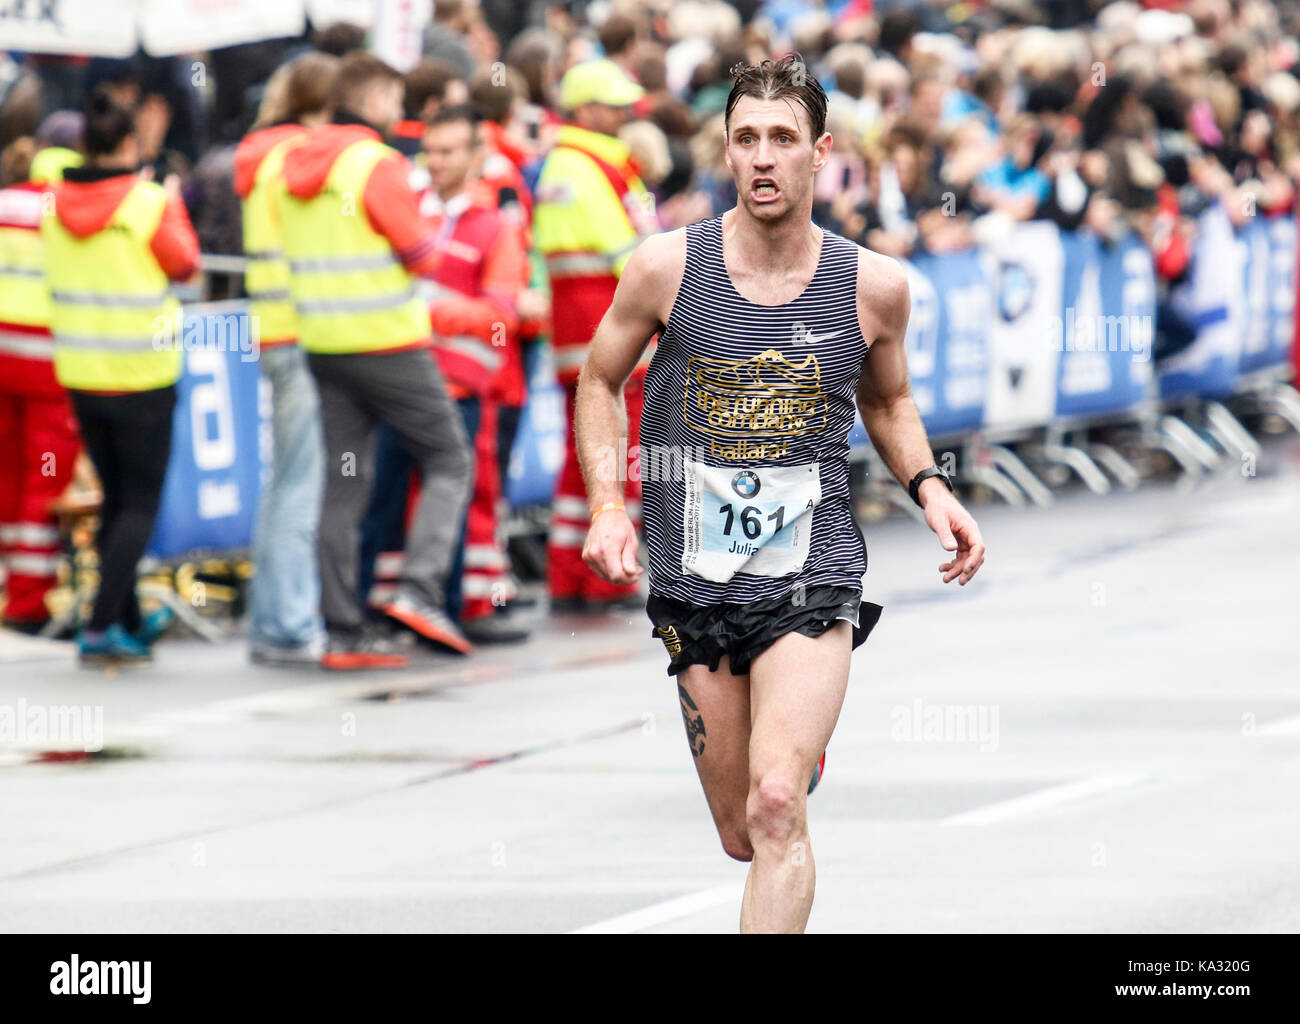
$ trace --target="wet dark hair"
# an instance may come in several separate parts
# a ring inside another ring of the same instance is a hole
[[[748,96],[761,100],[795,99],[805,108],[811,123],[813,143],[825,132],[828,102],[826,93],[801,56],[795,52],[777,60],[765,60],[755,64],[737,63],[730,68],[733,84],[725,106],[724,123],[728,131],[733,108],[741,97]]]
[[[133,112],[115,102],[107,85],[101,84],[91,91],[85,103],[84,116],[83,143],[87,158],[113,155],[126,137],[132,134],[135,129]]]

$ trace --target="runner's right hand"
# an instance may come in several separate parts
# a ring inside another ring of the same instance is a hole
[[[635,528],[624,510],[615,509],[597,516],[589,529],[582,553],[583,560],[597,575],[607,582],[619,585],[634,584],[644,570],[637,560],[638,542]]]

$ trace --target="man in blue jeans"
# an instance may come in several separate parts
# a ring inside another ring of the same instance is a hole
[[[249,259],[245,280],[250,305],[249,324],[259,342],[261,367],[272,391],[272,472],[264,483],[253,548],[254,575],[250,600],[250,640],[252,661],[267,664],[318,664],[326,646],[317,555],[317,538],[324,481],[325,458],[318,389],[303,352],[296,343],[297,321],[288,290],[288,275],[272,191],[281,175],[285,153],[305,140],[309,127],[324,122],[338,60],[322,54],[309,54],[288,65],[282,89],[272,90],[253,130],[239,145],[235,159],[235,187],[243,202],[244,250]]]
[[[274,460],[271,475],[264,488],[253,547],[253,559],[256,570],[250,596],[250,639],[252,660],[259,663],[318,664],[326,643],[320,611],[320,586],[317,568],[316,545],[324,477],[324,456],[318,392],[302,351],[294,344],[267,349],[261,353],[262,369],[271,386],[273,397],[272,429]]]

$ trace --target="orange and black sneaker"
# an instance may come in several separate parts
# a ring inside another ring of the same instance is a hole
[[[399,594],[395,599],[381,607],[384,613],[436,645],[462,655],[473,653],[474,646],[443,609],[406,594]]]
[[[355,633],[331,635],[327,651],[320,657],[321,668],[340,671],[355,671],[377,669],[401,668],[409,665],[409,658],[396,650],[387,639],[371,631],[363,631]]]

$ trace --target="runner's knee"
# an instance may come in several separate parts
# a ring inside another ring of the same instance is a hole
[[[793,773],[770,770],[752,782],[747,803],[747,825],[750,838],[775,842],[787,841],[802,830],[804,807],[802,797],[806,791],[806,782],[801,789]]]

